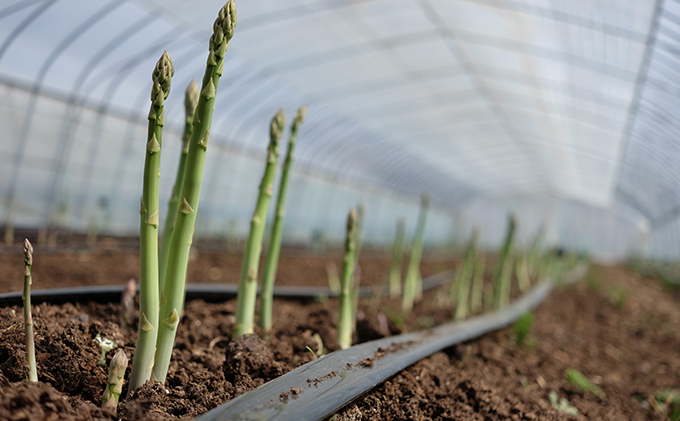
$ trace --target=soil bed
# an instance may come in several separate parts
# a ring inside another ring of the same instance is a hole
[[[339,412],[336,420],[521,419],[664,419],[645,398],[663,388],[680,389],[679,293],[666,291],[659,282],[619,268],[594,267],[588,281],[555,290],[535,314],[535,323],[524,347],[516,347],[512,327],[438,353],[405,370]],[[234,342],[230,338],[234,321],[235,301],[216,304],[198,300],[189,302],[181,323],[165,392],[160,385],[149,382],[120,407],[119,416],[99,409],[107,370],[97,364],[100,352],[94,337],[99,334],[120,344],[129,356],[133,355],[136,332],[118,327],[118,304],[75,303],[58,306],[43,304],[34,307],[39,384],[27,384],[22,311],[17,307],[0,309],[0,419],[17,420],[51,419],[78,420],[103,419],[149,420],[190,417],[201,414],[314,358],[308,347],[319,353],[314,334],[319,334],[326,349],[336,350],[335,332],[337,301],[275,300],[275,332],[269,339],[251,335]],[[113,252],[103,259],[95,255],[41,256],[34,261],[35,284],[47,287],[121,283],[138,272],[135,256]],[[452,315],[439,289],[425,293],[422,302],[402,327],[397,301],[376,298],[362,300],[358,324],[358,341],[366,341],[449,321]],[[339,257],[283,256],[281,280],[291,279],[290,284],[319,286],[325,284],[325,267],[328,262],[340,263]],[[190,280],[207,283],[220,269],[219,283],[238,272],[223,257],[203,253],[191,266]],[[0,293],[20,289],[21,275],[20,255],[0,255]],[[371,285],[383,283],[389,260],[382,257],[362,260],[362,282]],[[596,382],[605,393],[599,397],[579,390],[567,382],[564,371],[573,366]],[[579,410],[576,418],[553,409],[547,397],[552,390]],[[434,261],[423,264],[423,276],[450,268],[450,264]],[[295,399],[294,389],[285,399]]]

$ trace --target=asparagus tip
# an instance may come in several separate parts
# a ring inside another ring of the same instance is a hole
[[[285,115],[282,109],[279,109],[272,119],[270,130],[270,137],[273,143],[278,143],[281,137],[283,130],[285,126]]]
[[[353,208],[352,207],[348,216],[347,225],[347,231],[349,232],[353,230],[357,224],[358,218],[357,211]]]
[[[25,258],[25,261],[26,265],[31,266],[32,264],[33,247],[31,243],[28,239],[29,238],[25,238],[23,246],[23,250]]]
[[[191,115],[193,117],[194,112],[196,108],[199,98],[200,92],[200,88],[196,80],[194,78],[187,88],[185,96],[185,107],[187,116]]]

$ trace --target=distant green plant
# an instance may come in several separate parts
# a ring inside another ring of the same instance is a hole
[[[586,283],[588,288],[592,291],[596,291],[598,290],[600,285],[599,280],[599,279],[596,275],[591,272],[589,272],[586,277]]]
[[[470,296],[470,291],[477,255],[477,245],[480,231],[476,228],[473,232],[468,244],[464,260],[461,265],[460,269],[460,275],[455,290],[452,288],[451,293],[456,295],[456,308],[454,320],[463,320],[468,316],[468,312]]]
[[[517,346],[521,347],[523,344],[532,327],[534,320],[534,316],[532,312],[527,312],[520,316],[515,323],[516,341]]]
[[[401,292],[401,270],[404,251],[404,245],[405,223],[403,218],[400,218],[397,222],[397,229],[392,251],[392,258],[389,277],[389,292],[391,297],[397,297]]]
[[[495,275],[493,286],[494,290],[494,307],[497,309],[505,308],[509,303],[510,297],[510,286],[512,275],[513,260],[511,256],[514,235],[517,223],[514,215],[508,216],[508,227],[497,265]]]
[[[569,383],[575,385],[580,389],[584,391],[592,393],[599,396],[602,392],[602,390],[588,379],[588,378],[575,368],[571,367],[564,372]]]
[[[610,298],[611,302],[615,305],[617,309],[622,310],[625,305],[627,301],[627,291],[624,289],[616,287],[610,291]]]
[[[423,240],[427,213],[429,205],[429,194],[423,194],[421,198],[421,203],[417,228],[412,245],[410,258],[404,283],[402,306],[402,310],[406,313],[410,312],[416,299],[418,284],[418,278],[420,271],[420,262],[422,254]]]
[[[355,258],[354,254],[356,249],[357,221],[358,217],[355,210],[351,208],[347,221],[345,247],[345,252],[342,269],[340,301],[339,310],[339,319],[337,331],[337,337],[338,343],[341,349],[346,349],[350,347],[352,342],[352,334],[354,330],[353,322],[353,274],[355,267]]]
[[[557,393],[553,391],[549,393],[549,398],[552,406],[559,411],[571,415],[578,415],[578,409],[570,404],[566,398],[561,398],[558,403],[558,398]]]

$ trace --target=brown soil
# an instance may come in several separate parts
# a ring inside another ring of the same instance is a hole
[[[663,388],[680,389],[680,334],[679,294],[664,290],[660,283],[619,268],[595,267],[589,281],[556,290],[535,313],[536,319],[524,347],[515,346],[512,327],[440,352],[412,366],[339,412],[336,420],[401,419],[489,419],[664,419],[645,398]],[[27,383],[22,309],[0,308],[0,419],[7,420],[173,419],[201,414],[314,358],[307,348],[320,352],[313,334],[318,333],[329,351],[337,349],[335,334],[337,300],[326,301],[275,300],[275,328],[272,337],[247,336],[235,341],[230,339],[234,322],[235,302],[209,303],[198,300],[189,302],[181,322],[165,390],[160,384],[149,382],[120,406],[118,415],[99,409],[107,370],[98,364],[100,348],[93,340],[97,334],[115,341],[132,358],[136,333],[118,327],[118,305],[86,303],[57,306],[42,304],[34,307],[39,384]],[[132,255],[113,253],[101,255],[37,256],[35,260],[35,285],[55,286],[120,283],[137,273],[137,259]],[[359,316],[357,341],[364,341],[448,321],[452,314],[439,290],[426,293],[417,311],[408,318],[404,329],[398,317],[398,302],[382,298],[363,299]],[[325,285],[325,263],[340,262],[339,257],[283,256],[280,275],[292,284]],[[190,267],[190,280],[208,283],[220,268],[220,283],[238,273],[239,258],[202,253]],[[22,272],[20,255],[0,255],[0,292],[19,289]],[[362,260],[362,281],[369,285],[383,282],[389,261],[382,257]],[[598,397],[567,383],[564,371],[573,366],[598,384],[604,393]],[[580,415],[573,417],[553,409],[547,397],[552,390],[578,409]],[[446,264],[432,261],[423,265],[423,276],[448,268]]]

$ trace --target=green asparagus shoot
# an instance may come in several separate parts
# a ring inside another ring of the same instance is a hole
[[[576,385],[580,389],[584,391],[592,393],[599,396],[602,392],[602,390],[588,379],[588,378],[575,368],[571,367],[566,370],[565,374],[569,383]]]
[[[264,332],[271,332],[272,324],[272,314],[273,292],[282,239],[284,208],[290,170],[293,159],[296,138],[300,124],[303,122],[306,115],[307,107],[302,105],[298,110],[291,126],[290,134],[286,156],[283,167],[277,199],[276,212],[274,220],[266,263],[263,281],[261,297],[261,308],[260,325]]]
[[[259,194],[252,220],[242,264],[240,280],[238,290],[236,316],[236,323],[233,335],[237,338],[243,335],[253,333],[253,329],[257,289],[258,269],[262,246],[262,242],[269,204],[273,190],[273,185],[278,155],[278,146],[285,124],[285,117],[283,110],[279,110],[271,121],[270,130],[270,140],[267,152],[267,158],[265,170],[259,189]]]
[[[143,191],[140,207],[140,311],[137,340],[131,374],[130,389],[134,390],[142,385],[150,378],[153,365],[157,339],[157,330],[159,323],[159,272],[158,249],[160,159],[162,143],[162,131],[165,119],[164,105],[170,91],[171,79],[174,74],[174,67],[166,50],[157,63],[152,74],[151,104],[148,119],[148,132],[143,179]]]
[[[524,292],[530,288],[531,284],[529,272],[528,258],[526,253],[522,253],[516,257],[515,266],[515,274],[517,279],[518,287],[520,292]]]
[[[235,2],[229,0],[220,10],[213,26],[213,32],[209,44],[209,53],[205,73],[203,77],[201,92],[192,123],[192,127],[181,199],[175,219],[175,225],[172,235],[165,282],[161,295],[161,299],[158,335],[158,346],[153,371],[153,378],[161,382],[165,381],[172,353],[176,333],[183,307],[188,260],[198,209],[206,155],[209,143],[210,130],[218,85],[223,72],[224,58],[237,23]]]
[[[392,251],[392,258],[389,277],[389,292],[391,297],[397,297],[401,292],[401,269],[404,252],[405,223],[403,218],[400,218],[397,222],[397,229]]]
[[[342,270],[339,316],[339,320],[337,332],[338,338],[338,343],[342,350],[350,347],[352,343],[352,334],[354,330],[352,323],[352,314],[353,286],[352,277],[355,267],[355,258],[354,254],[356,249],[357,221],[358,217],[355,210],[351,208],[347,221],[347,225],[345,245],[345,253]]]
[[[25,268],[24,275],[24,288],[23,293],[24,319],[26,342],[27,358],[29,369],[29,381],[34,382],[38,382],[35,351],[31,305],[31,296],[32,274],[31,274],[33,259],[33,248],[29,240],[25,238],[23,247]]]
[[[411,311],[415,300],[417,285],[417,280],[420,269],[420,262],[422,254],[424,232],[427,212],[429,205],[429,194],[423,194],[421,198],[421,205],[419,215],[418,223],[411,250],[411,254],[404,284],[404,289],[402,305],[402,310],[407,313]]]
[[[106,387],[102,397],[102,408],[110,409],[110,410],[115,411],[121,394],[124,381],[124,375],[128,365],[128,358],[123,350],[119,349],[115,354],[111,361],[109,368],[109,374]]]
[[[468,304],[473,273],[477,251],[477,245],[479,234],[479,230],[475,229],[468,245],[462,267],[462,273],[458,283],[457,296],[457,302],[455,316],[455,320],[462,320],[466,318],[468,314]]]
[[[474,314],[481,312],[483,303],[482,299],[484,283],[484,278],[486,266],[484,255],[480,252],[474,268],[473,282],[470,303],[470,311]]]
[[[160,257],[159,291],[163,291],[167,271],[168,259],[170,251],[170,244],[176,216],[180,201],[184,179],[190,139],[193,126],[193,120],[200,93],[200,88],[195,80],[192,80],[185,93],[185,121],[184,130],[182,138],[183,145],[176,176],[175,182],[170,199],[161,242]]]
[[[334,294],[339,295],[341,290],[340,281],[338,273],[337,267],[334,263],[330,263],[326,266],[326,270],[328,279],[329,287]]]
[[[513,240],[516,224],[516,219],[514,215],[510,215],[508,222],[508,228],[497,266],[494,282],[494,306],[498,309],[504,308],[509,304],[510,294],[510,284],[512,276],[512,263],[511,253]]]
[[[517,346],[522,346],[527,336],[530,331],[533,324],[534,318],[533,313],[527,312],[518,318],[515,324],[516,340]]]

